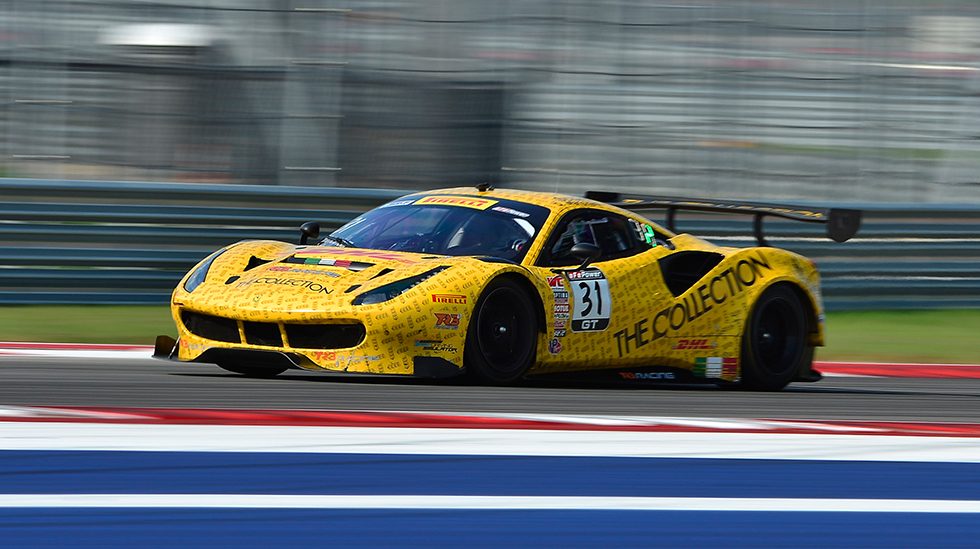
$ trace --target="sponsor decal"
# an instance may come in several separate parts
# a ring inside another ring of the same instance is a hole
[[[362,362],[376,362],[381,360],[381,355],[363,356],[353,355],[346,357],[338,357],[338,362],[343,362],[350,366],[351,363]]]
[[[337,358],[336,352],[330,351],[314,351],[309,353],[314,359],[320,362],[335,362]]]
[[[632,331],[628,328],[616,332],[612,335],[616,338],[618,352],[620,357],[630,352],[630,344],[632,341],[634,350],[644,346],[652,341],[646,334],[650,333],[650,328],[646,325],[650,322],[647,318],[636,322]]]
[[[709,350],[713,349],[718,345],[715,343],[711,343],[706,339],[680,339],[674,344],[673,349],[678,350]]]
[[[431,299],[433,303],[456,304],[465,305],[467,302],[467,298],[465,295],[449,294],[432,294]]]
[[[547,276],[546,279],[553,292],[557,292],[565,289],[564,279],[562,275]]]
[[[676,378],[672,372],[619,372],[624,379],[639,380],[672,380]]]
[[[561,337],[565,337],[566,335],[566,330],[564,329],[556,329],[554,332],[554,337],[558,338]]]
[[[631,338],[628,328],[612,334],[617,340],[620,357],[651,342],[667,336],[672,332],[679,330],[688,323],[700,317],[718,305],[725,303],[729,298],[736,296],[765,277],[768,272],[774,270],[760,254],[753,257],[739,260],[735,266],[724,270],[707,282],[695,288],[678,298],[670,305],[660,311],[650,319],[645,319],[636,323]],[[653,335],[648,339],[644,335],[648,329]],[[628,341],[636,343],[631,350]]]
[[[559,354],[562,350],[562,344],[557,338],[553,338],[549,341],[549,345],[548,349],[550,354],[555,355]]]
[[[594,268],[584,270],[568,272],[573,305],[571,319],[571,328],[573,332],[602,331],[609,327],[612,305],[611,295],[608,281],[601,270]],[[555,305],[556,312],[560,305]]]
[[[604,279],[605,277],[604,273],[597,269],[585,269],[587,270],[573,271],[568,273],[568,277],[570,281],[583,280]]]
[[[418,261],[400,254],[371,250],[365,250],[349,248],[323,247],[313,248],[305,249],[285,261],[291,263],[298,263],[328,265],[339,266],[334,264],[338,262],[342,263],[350,260],[341,260],[329,258],[310,257],[316,255],[339,255],[393,261],[410,264]],[[374,266],[369,263],[368,266]]]
[[[557,320],[567,320],[571,317],[569,313],[554,313],[554,319]]]
[[[708,378],[735,378],[738,368],[738,359],[734,357],[698,357],[692,372],[695,377]]]
[[[651,246],[656,246],[656,239],[655,232],[652,226],[632,219],[629,219],[640,240],[644,241]]]
[[[295,268],[283,266],[273,266],[268,269],[269,271],[278,272],[288,272],[323,275],[336,278],[340,276],[340,274],[330,271]]]
[[[330,294],[332,290],[316,282],[298,278],[261,277],[253,280],[239,283],[236,287],[238,289],[243,289],[253,284],[263,284],[287,286],[306,289],[316,293]]]
[[[435,328],[440,329],[448,329],[455,330],[459,327],[461,319],[461,314],[451,313],[433,313],[436,318],[436,323]]]
[[[410,199],[406,200],[398,200],[381,205],[379,208],[395,207],[402,206],[412,205],[415,201],[415,199]]]
[[[491,208],[492,210],[523,218],[531,217],[530,214],[509,208],[501,206],[495,206]]]
[[[569,305],[567,305],[555,304],[554,308],[554,312],[557,313],[567,313],[571,310],[570,309]]]
[[[558,329],[565,329],[566,327],[566,321],[564,320],[555,320],[553,324],[553,328]]]
[[[454,353],[458,352],[458,348],[452,345],[444,343],[438,340],[415,340],[415,346],[424,348],[425,350],[437,352],[447,352]]]
[[[493,200],[460,196],[430,196],[418,200],[413,204],[418,205],[428,204],[437,205],[447,205],[471,208],[481,210],[485,210],[497,203],[499,201]]]
[[[213,347],[210,345],[199,343],[192,343],[180,338],[179,343],[180,348],[187,350],[196,351],[200,351],[202,352]]]
[[[556,301],[561,300],[566,300],[566,303],[569,298],[569,292],[565,290],[553,290],[554,297]]]
[[[339,268],[343,268],[354,271],[360,271],[373,266],[375,264],[344,259],[309,257],[296,255],[283,260],[281,263],[286,264],[296,264],[306,266],[323,266]],[[308,271],[331,276],[338,276],[328,271]]]

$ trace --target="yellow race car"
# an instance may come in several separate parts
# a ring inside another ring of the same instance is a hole
[[[822,297],[816,264],[801,256],[765,245],[761,220],[766,215],[827,224],[829,237],[844,242],[858,230],[860,211],[623,196],[605,192],[588,193],[586,198],[480,186],[415,193],[366,212],[320,240],[316,223],[304,224],[299,245],[276,241],[244,241],[216,251],[192,269],[173,292],[171,305],[179,339],[158,336],[155,357],[212,364],[248,376],[274,376],[288,369],[354,374],[379,374],[437,378],[467,374],[485,383],[502,384],[533,376],[587,374],[634,383],[703,382],[774,391],[793,381],[814,381],[820,377],[811,367],[814,346],[824,345]],[[755,215],[759,246],[741,249],[718,246],[688,234],[677,234],[631,211],[666,208],[669,227],[677,210],[723,211]]]

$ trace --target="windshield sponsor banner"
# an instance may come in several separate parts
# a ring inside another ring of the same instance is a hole
[[[497,200],[493,200],[460,196],[429,196],[418,200],[413,204],[418,205],[443,205],[456,206],[476,209],[481,210],[486,210],[498,202]]]

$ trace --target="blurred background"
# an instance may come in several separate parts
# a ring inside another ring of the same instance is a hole
[[[808,1],[466,0],[5,0],[0,6],[0,174],[5,177],[420,189],[490,182],[502,186],[576,193],[595,187],[661,194],[781,200],[980,203],[980,7],[974,2],[815,0]]]

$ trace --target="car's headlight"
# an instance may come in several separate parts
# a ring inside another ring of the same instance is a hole
[[[353,305],[368,305],[380,303],[390,300],[418,285],[440,272],[449,268],[448,266],[441,266],[415,276],[384,285],[377,288],[358,295],[352,301]]]
[[[214,253],[198,265],[187,278],[184,284],[184,288],[188,293],[193,292],[196,288],[202,284],[206,277],[209,269],[213,262],[224,250],[220,250]]]

